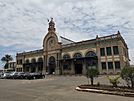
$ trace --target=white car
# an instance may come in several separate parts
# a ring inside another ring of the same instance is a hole
[[[3,79],[7,79],[10,78],[10,73],[3,73],[3,75],[1,75],[2,80]]]

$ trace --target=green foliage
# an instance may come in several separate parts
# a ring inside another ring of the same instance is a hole
[[[94,77],[98,77],[99,73],[98,69],[96,68],[90,68],[88,69],[87,70],[87,78],[90,78],[91,82],[91,85],[93,85],[93,83]]]
[[[4,65],[4,69],[7,69],[8,68],[8,64],[7,63]]]
[[[12,61],[13,59],[11,55],[6,54],[5,56],[1,58],[2,63],[3,62],[7,62],[6,63],[4,67],[5,69],[9,67],[8,66],[9,61]]]
[[[127,68],[123,68],[121,72],[121,76],[123,80],[124,79],[127,83],[127,84],[130,88],[130,81],[131,83],[131,87],[134,88],[134,68],[130,67],[125,67]]]
[[[109,82],[114,86],[112,87],[117,87],[117,85],[121,82],[119,80],[120,76],[108,76]]]

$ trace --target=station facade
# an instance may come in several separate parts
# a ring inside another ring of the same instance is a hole
[[[86,74],[87,68],[98,68],[100,74],[115,74],[120,73],[121,69],[130,65],[129,60],[128,49],[127,45],[124,40],[119,31],[115,34],[114,34],[107,36],[100,37],[96,34],[96,38],[88,40],[77,42],[75,42],[71,40],[64,37],[60,36],[57,35],[54,21],[53,22],[53,18],[49,23],[48,32],[45,37],[43,41],[43,48],[39,50],[31,51],[27,52],[17,53],[16,58],[16,71],[31,72],[39,72],[51,74],[59,74],[63,75],[68,74],[68,75],[81,74]]]

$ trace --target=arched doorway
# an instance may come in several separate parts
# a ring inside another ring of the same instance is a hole
[[[79,53],[75,53],[74,56],[74,66],[75,74],[82,74],[82,66],[83,68],[81,57],[82,59],[82,55]]]
[[[49,66],[48,70],[49,74],[54,74],[56,66],[55,57],[51,56],[49,59]]]
[[[23,64],[24,69],[23,67],[23,72],[32,72],[30,71],[29,70],[30,66],[30,62],[29,59],[26,59],[24,66]]]
[[[65,54],[63,57],[63,61],[64,59],[63,64],[63,70],[71,70],[71,65],[70,67],[71,61],[69,61],[70,57],[70,55],[69,54]]]
[[[36,71],[36,59],[34,57],[31,61],[32,65],[31,66],[31,73],[37,72]]]
[[[86,67],[89,68],[97,68],[97,65],[98,61],[97,63],[98,59],[96,53],[92,51],[91,51],[87,52],[87,53],[85,57],[86,59]]]
[[[38,72],[42,72],[43,68],[43,58],[41,57],[39,58],[38,59]]]

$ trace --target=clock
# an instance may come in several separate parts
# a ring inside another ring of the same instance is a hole
[[[55,46],[56,42],[54,38],[51,38],[49,41],[49,46],[52,48]]]

